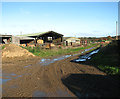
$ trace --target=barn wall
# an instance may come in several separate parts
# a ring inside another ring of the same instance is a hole
[[[15,36],[12,36],[12,43],[15,44],[20,44],[20,38]]]
[[[53,40],[53,43],[56,44],[61,44],[61,37],[58,38]]]

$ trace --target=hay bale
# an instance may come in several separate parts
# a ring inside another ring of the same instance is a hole
[[[51,47],[55,47],[56,46],[52,43],[51,42]]]
[[[43,44],[43,40],[40,39],[38,40],[37,41],[38,44]]]
[[[49,49],[50,48],[50,44],[48,43],[46,43],[45,46],[46,49]]]
[[[20,46],[26,47],[26,44],[20,44]]]
[[[10,57],[8,58],[17,57],[23,57],[23,56],[27,57],[32,56],[36,56],[34,55],[27,50],[20,47],[14,44],[9,44],[7,45],[6,46],[2,51],[2,58],[5,57]]]

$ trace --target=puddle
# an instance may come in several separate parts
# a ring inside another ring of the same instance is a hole
[[[14,75],[17,75],[13,73],[9,75],[16,76]]]
[[[90,57],[88,57],[88,60],[92,58]]]
[[[0,78],[0,82],[1,80],[0,85],[7,82],[8,81],[12,79],[4,79]]]
[[[51,93],[46,93],[42,91],[38,91],[38,90],[34,92],[33,93],[32,97],[49,97],[50,96],[55,97],[53,96],[58,97],[71,97],[71,95],[66,91],[59,90],[54,93],[50,92]]]
[[[12,76],[16,76],[16,74],[12,73],[11,74],[3,73],[2,72],[2,77],[9,78],[14,77]]]
[[[76,54],[74,54],[71,56],[76,56],[80,54],[80,53]]]
[[[33,92],[32,98],[33,97],[47,97],[47,94],[44,92],[40,91],[37,91]]]
[[[70,61],[73,62],[83,62],[92,58],[89,56],[92,56],[94,54],[98,53],[100,49],[96,49],[98,50],[95,50],[85,55],[81,56],[77,59]],[[87,51],[88,51],[88,50],[87,49]]]
[[[81,61],[86,61],[86,59],[76,59],[75,62],[81,62],[79,61],[83,62]]]
[[[96,47],[91,47],[93,48],[86,49],[84,50],[85,52],[90,50]]]
[[[90,54],[92,55],[99,52],[100,49],[98,49],[96,50],[91,52]]]
[[[2,80],[2,84],[3,84],[10,80],[15,79],[19,77],[22,77],[22,75],[17,75],[13,73],[7,74],[9,73],[3,73],[2,76],[4,78],[0,78]]]
[[[31,67],[30,66],[32,65],[28,65],[23,68]]]
[[[41,60],[40,64],[44,65],[48,65],[57,61],[62,60],[71,56],[73,55],[64,55],[66,56],[57,57],[59,58],[49,59],[41,59]]]
[[[2,79],[2,83],[4,83],[12,79]]]
[[[66,91],[58,90],[57,93],[58,96],[61,97],[71,97],[71,95]]]
[[[48,65],[57,61],[62,60],[69,57],[78,55],[81,53],[76,53],[78,54],[68,55],[66,55],[52,59],[41,59],[41,61],[39,63],[44,66]],[[93,54],[97,53],[99,51],[95,51],[90,54],[85,55],[81,57],[81,58],[76,60],[77,62],[82,61],[86,61],[87,59],[91,59],[90,55],[91,56]],[[81,52],[82,53],[86,52],[96,47],[91,47],[93,48],[85,49],[85,50]]]

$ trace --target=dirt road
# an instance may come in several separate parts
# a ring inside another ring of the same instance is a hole
[[[42,65],[40,62],[40,58],[36,57],[27,59],[20,58],[11,60],[13,59],[7,60],[9,59],[3,59],[2,67],[3,71],[3,93],[2,91],[3,97],[88,97],[93,96],[97,97],[106,96],[110,97],[111,96],[117,96],[120,94],[118,93],[119,87],[118,82],[93,66],[85,65],[77,63],[71,62],[69,61],[76,59],[79,55],[77,56],[73,56],[66,58],[62,60],[56,61],[55,62],[48,65]]]

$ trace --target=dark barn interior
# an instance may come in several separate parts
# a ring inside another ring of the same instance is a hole
[[[26,44],[31,42],[32,41],[34,40],[20,40],[20,44]]]
[[[0,43],[5,44],[10,43],[12,39],[12,35],[0,35]],[[5,41],[6,39],[6,43]]]
[[[43,41],[44,43],[48,43],[61,44],[63,41],[63,35],[55,32],[53,31],[47,31],[49,32],[42,33],[38,35],[34,35],[32,36],[32,35],[28,37],[32,37],[35,38],[36,40],[36,44],[38,39],[44,40]]]

